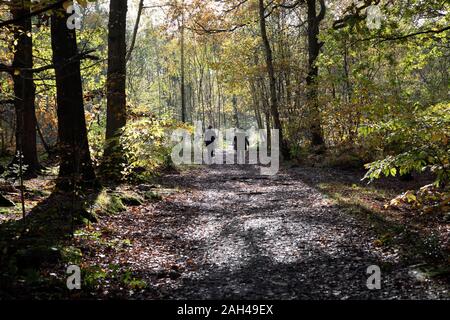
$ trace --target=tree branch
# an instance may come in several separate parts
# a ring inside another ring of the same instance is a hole
[[[321,9],[320,10],[319,15],[317,17],[317,21],[319,22],[323,20],[325,16],[326,12],[326,8],[325,1],[323,0],[319,0]]]
[[[127,62],[130,60],[132,52],[134,49],[135,44],[141,16],[144,6],[143,7],[144,1],[145,0],[140,0],[138,9],[137,16],[133,32],[130,47],[126,55],[126,60]]]
[[[4,100],[0,100],[0,105],[9,104],[14,104],[14,99],[8,99]]]
[[[0,28],[11,24],[15,24],[20,21],[40,14],[60,7],[66,0],[58,0],[58,1],[54,3],[40,9],[31,12],[19,17],[13,19],[2,21],[0,23]]]
[[[372,5],[377,5],[379,4],[381,0],[366,0],[362,6],[358,7],[354,4],[353,4],[348,8],[344,11],[348,12],[351,11],[356,10],[355,12],[344,16],[343,18],[336,20],[333,23],[333,29],[337,30],[343,28],[347,26],[348,22],[354,19],[358,20],[362,20],[366,18],[366,14],[361,14],[362,11]]]
[[[450,30],[450,26],[449,26],[438,29],[433,29],[421,31],[416,32],[404,35],[392,37],[386,37],[381,39],[380,42],[400,40],[416,36],[424,34],[434,33],[435,34],[444,32],[448,30]]]
[[[22,71],[27,71],[33,73],[37,73],[45,71],[50,69],[54,69],[56,65],[52,64],[51,64],[37,68],[32,69],[28,68],[14,68],[10,66],[4,64],[0,64],[0,72],[6,72],[10,74],[13,74],[15,70]],[[67,63],[68,64],[72,63],[73,61],[86,59],[98,61],[99,57],[91,55],[96,50],[92,49],[78,54],[70,59]]]
[[[12,67],[2,63],[0,63],[0,72],[13,73],[13,69]]]

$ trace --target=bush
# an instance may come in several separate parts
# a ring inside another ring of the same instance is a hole
[[[379,134],[382,133],[387,138],[386,144],[398,145],[399,153],[388,155],[383,159],[367,164],[366,167],[368,171],[364,179],[379,179],[383,175],[388,176],[405,175],[414,172],[421,172],[429,170],[436,176],[434,185],[439,186],[447,185],[450,178],[450,167],[449,163],[450,151],[449,145],[450,133],[450,103],[445,103],[432,106],[422,111],[417,110],[414,114],[410,114],[400,119],[394,119],[365,128],[365,135]]]
[[[126,164],[122,173],[126,179],[137,180],[145,180],[153,176],[159,171],[172,166],[171,157],[171,152],[172,146],[171,137],[172,131],[185,125],[173,119],[165,119],[159,120],[151,116],[129,122],[125,128],[121,138],[121,144],[123,148]]]

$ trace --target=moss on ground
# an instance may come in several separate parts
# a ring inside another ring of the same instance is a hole
[[[139,206],[143,204],[144,202],[144,201],[140,196],[133,194],[129,193],[119,194],[120,199],[125,206]]]
[[[93,205],[94,212],[100,214],[104,213],[113,215],[122,212],[126,210],[126,208],[121,199],[119,195],[109,193],[104,189],[98,196]]]
[[[162,200],[162,196],[158,193],[153,191],[148,191],[144,193],[144,198],[149,201],[153,202],[157,202]]]

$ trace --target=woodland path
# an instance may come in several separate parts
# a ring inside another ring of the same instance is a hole
[[[382,299],[448,298],[448,287],[429,281],[419,281],[411,275],[410,266],[403,264],[397,252],[384,252],[373,244],[376,238],[367,223],[348,214],[315,188],[313,183],[306,183],[304,177],[315,177],[314,168],[294,168],[281,170],[278,175],[269,177],[261,176],[256,166],[218,165],[193,168],[164,177],[168,187],[178,187],[182,191],[165,197],[163,201],[133,209],[102,222],[104,228],[111,230],[111,237],[119,235],[132,239],[132,247],[112,255],[106,253],[103,263],[128,264],[132,270],[149,284],[146,290],[134,294],[133,298],[194,299]],[[378,265],[387,270],[382,272],[382,289],[371,291],[366,288],[366,268],[371,265]]]

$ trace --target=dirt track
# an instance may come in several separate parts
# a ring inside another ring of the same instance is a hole
[[[412,274],[409,266],[402,264],[398,252],[384,252],[373,244],[376,238],[367,225],[344,212],[325,195],[306,183],[302,177],[316,174],[312,168],[301,168],[285,170],[272,177],[261,176],[255,166],[222,165],[200,167],[164,177],[169,185],[180,188],[184,191],[171,195],[160,202],[149,206],[139,207],[101,222],[104,228],[112,229],[110,237],[128,238],[132,240],[132,246],[128,249],[103,258],[105,264],[127,264],[139,278],[144,279],[148,285],[147,289],[132,296],[138,299],[152,298],[201,299],[405,299],[448,298],[448,287],[429,281],[418,281]],[[366,269],[371,265],[379,265],[382,269],[382,290],[368,290]]]

